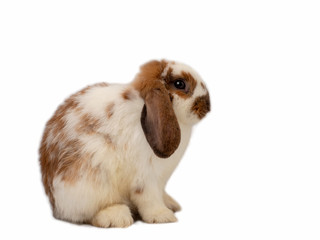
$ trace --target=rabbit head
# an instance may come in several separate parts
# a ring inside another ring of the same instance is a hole
[[[157,157],[166,158],[172,155],[179,145],[181,136],[180,128],[179,124],[192,125],[196,123],[206,115],[210,110],[210,100],[208,91],[203,81],[197,72],[187,65],[180,63],[163,60],[161,61],[152,61],[141,66],[140,72],[132,83],[137,91],[138,90],[145,103],[144,107],[141,114],[141,124],[147,140]]]

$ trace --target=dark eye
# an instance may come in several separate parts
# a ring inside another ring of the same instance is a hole
[[[174,86],[178,89],[185,89],[186,86],[184,80],[182,79],[177,79],[176,81],[175,79]]]

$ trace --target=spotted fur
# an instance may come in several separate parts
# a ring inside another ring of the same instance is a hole
[[[130,210],[137,210],[143,220],[150,223],[167,222],[177,221],[173,213],[181,208],[179,204],[165,192],[165,185],[181,158],[189,142],[192,126],[206,115],[210,108],[209,93],[200,76],[191,68],[181,63],[163,60],[148,62],[142,66],[139,73],[130,84],[114,84],[100,83],[85,88],[69,97],[57,110],[47,124],[42,139],[40,149],[40,161],[43,185],[51,203],[53,213],[56,218],[79,223],[89,223],[99,227],[125,227],[131,225],[133,221]],[[177,89],[173,85],[176,79],[184,79],[186,86],[185,90]]]

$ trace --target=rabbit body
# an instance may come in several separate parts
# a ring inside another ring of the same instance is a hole
[[[40,160],[42,175],[42,180],[53,210],[53,214],[56,218],[78,223],[88,223],[100,227],[126,227],[133,223],[132,215],[136,213],[140,215],[143,221],[151,223],[174,222],[176,218],[173,212],[180,209],[179,204],[165,192],[165,186],[172,173],[178,164],[189,142],[192,126],[195,122],[200,120],[210,109],[210,105],[208,91],[199,76],[193,72],[194,79],[191,74],[185,74],[183,69],[191,70],[184,65],[165,62],[154,61],[142,66],[141,73],[132,84],[112,84],[102,83],[87,87],[68,98],[57,110],[51,119],[47,123],[40,147]],[[185,89],[180,90],[182,80],[176,76],[178,72],[183,75],[185,83]]]

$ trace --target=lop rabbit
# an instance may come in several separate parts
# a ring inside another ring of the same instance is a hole
[[[144,221],[150,223],[163,223],[177,221],[174,212],[180,209],[179,204],[165,192],[166,183],[179,162],[189,142],[192,126],[205,116],[210,110],[210,101],[208,91],[200,76],[191,68],[185,64],[164,60],[148,62],[141,67],[140,71],[130,84],[115,84],[101,83],[87,87],[68,98],[56,111],[46,126],[40,148],[40,161],[43,185],[50,201],[54,216],[59,219],[77,223],[87,223],[100,227],[127,227],[133,223],[133,214],[138,213]]]

